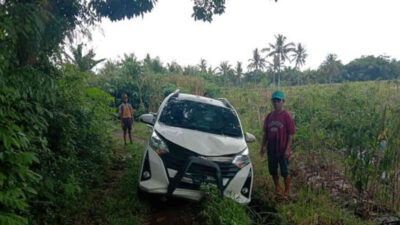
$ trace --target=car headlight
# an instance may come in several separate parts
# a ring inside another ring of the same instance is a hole
[[[245,150],[236,156],[232,162],[234,164],[239,168],[242,168],[250,163],[249,152],[248,148],[245,149]]]
[[[160,155],[161,154],[168,153],[169,151],[169,150],[167,146],[163,140],[158,136],[156,132],[153,132],[151,137],[150,140],[149,144],[151,148],[155,151],[156,151],[156,153]]]

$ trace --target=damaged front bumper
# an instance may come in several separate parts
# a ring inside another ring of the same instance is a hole
[[[200,200],[204,194],[200,190],[201,183],[210,183],[216,185],[223,196],[232,198],[242,204],[250,203],[251,197],[253,172],[251,163],[241,168],[237,168],[234,164],[227,162],[218,162],[210,161],[201,156],[187,150],[181,149],[175,152],[159,155],[147,145],[144,155],[139,178],[139,187],[144,191],[149,193],[164,194],[194,200]]]

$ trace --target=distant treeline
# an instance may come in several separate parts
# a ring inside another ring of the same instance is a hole
[[[143,60],[139,60],[135,55],[131,54],[118,61],[107,61],[96,73],[92,73],[91,79],[92,85],[99,87],[115,97],[116,105],[120,102],[121,93],[127,92],[131,101],[137,109],[142,109],[136,112],[140,114],[143,110],[156,110],[157,104],[166,95],[177,88],[190,93],[201,94],[206,91],[216,98],[221,92],[221,88],[240,87],[271,87],[280,83],[280,86],[288,86],[297,85],[335,83],[350,81],[387,80],[398,79],[400,72],[400,61],[383,56],[367,56],[355,59],[347,64],[342,64],[336,55],[329,54],[326,59],[317,69],[301,71],[296,67],[283,66],[280,71],[269,67],[250,70],[252,61],[248,66],[249,70],[245,73],[239,61],[234,68],[226,60],[215,68],[209,66],[205,60],[201,59],[198,65],[182,66],[175,62],[163,64],[159,57],[152,58],[148,54]]]

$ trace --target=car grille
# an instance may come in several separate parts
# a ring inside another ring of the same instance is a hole
[[[167,140],[160,135],[163,140],[167,145],[169,150],[169,154],[162,154],[161,157],[166,167],[171,169],[178,170],[176,171],[182,170],[185,164],[189,159],[189,157],[194,156],[200,156],[200,155]],[[197,178],[204,178],[204,176],[215,176],[215,171],[213,168],[201,165],[196,164],[192,164],[188,172],[192,178],[196,177]],[[228,178],[230,179],[234,177],[239,170],[240,169],[230,162],[221,162],[213,161],[218,164],[220,168],[222,178]]]

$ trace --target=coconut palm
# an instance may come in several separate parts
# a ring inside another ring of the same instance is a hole
[[[295,48],[293,47],[295,47],[294,43],[290,42],[288,44],[286,40],[287,38],[286,37],[280,34],[276,35],[275,36],[276,39],[275,44],[269,43],[269,47],[267,48],[262,49],[262,52],[268,52],[267,56],[270,57],[274,57],[274,61],[279,59],[278,80],[278,88],[280,85],[280,74],[282,65],[284,65],[285,61],[290,59],[289,58],[288,54],[292,52],[294,52]],[[276,59],[275,55],[276,56],[278,57]]]
[[[253,57],[250,59],[249,60],[250,64],[248,65],[248,69],[256,71],[260,71],[265,68],[266,68],[266,62],[265,58],[262,57],[259,52],[258,48],[255,48],[253,52]]]
[[[341,61],[336,58],[338,58],[336,54],[328,54],[325,60],[321,65],[321,67],[320,69],[324,70],[328,75],[328,79],[329,83],[331,83],[334,77],[338,75],[342,66],[342,65]]]
[[[228,61],[222,61],[219,66],[218,68],[219,72],[219,73],[221,76],[225,76],[229,75],[230,72],[231,74],[232,70],[231,66]]]
[[[271,71],[273,71],[273,85],[275,85],[275,76],[278,72],[281,66],[281,60],[280,62],[279,57],[278,55],[274,55],[272,61],[273,62],[268,62],[268,66]]]
[[[214,68],[211,66],[209,66],[207,71],[210,75],[211,74],[215,75],[218,69],[218,67]]]
[[[295,63],[295,69],[300,69],[305,63],[306,59],[308,55],[305,48],[304,47],[301,43],[298,43],[295,49],[293,54],[292,55],[292,61],[296,62]]]
[[[243,74],[242,62],[237,62],[235,69],[235,79],[237,86],[240,82],[241,77]]]
[[[228,61],[222,61],[218,67],[219,73],[226,84],[227,84],[227,81],[232,80],[234,73],[233,68],[232,70],[231,66]]]
[[[306,59],[308,55],[305,48],[304,47],[301,43],[298,43],[294,52],[292,55],[292,61],[296,62],[295,63],[295,69],[300,69],[305,63]],[[298,77],[298,86],[300,83],[300,77]]]
[[[197,65],[202,73],[206,73],[207,71],[207,61],[205,59],[201,59],[199,64]]]
[[[72,52],[72,57],[65,53],[65,55],[68,61],[73,64],[76,65],[77,70],[83,72],[89,73],[96,65],[105,60],[106,59],[95,60],[95,54],[93,50],[94,49],[90,49],[87,54],[83,55],[83,44],[79,44],[76,48],[72,46],[70,48],[71,54]]]
[[[182,68],[177,62],[174,61],[170,63],[167,63],[167,68],[168,72],[172,73],[176,73],[181,74],[183,73],[183,69]]]

